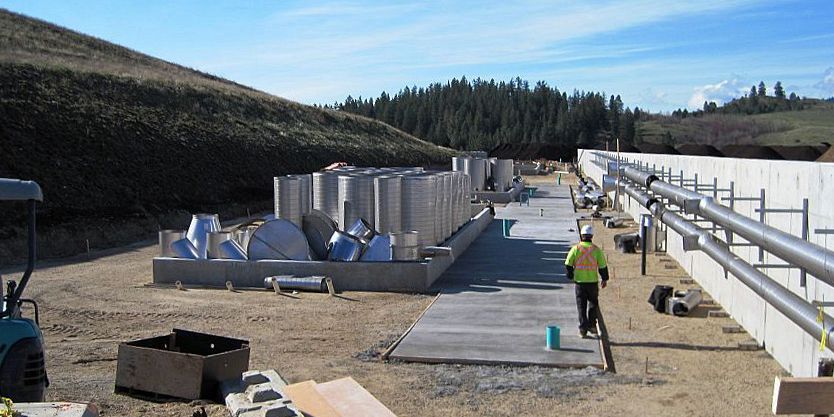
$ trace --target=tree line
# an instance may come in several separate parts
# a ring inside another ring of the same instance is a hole
[[[565,146],[588,146],[617,137],[627,142],[633,142],[636,134],[635,123],[641,116],[641,109],[625,107],[619,95],[607,97],[604,93],[574,90],[570,95],[540,80],[533,86],[518,77],[507,82],[477,79],[470,81],[463,77],[443,84],[435,83],[423,88],[406,87],[393,95],[383,92],[377,98],[347,97],[344,102],[326,106],[332,108],[377,119],[415,136],[438,145],[467,150],[488,150],[501,143],[529,143]]]
[[[672,112],[672,116],[680,118],[693,117],[698,117],[708,114],[744,114],[748,115],[787,111],[796,111],[803,110],[811,105],[810,101],[815,99],[800,98],[796,93],[792,92],[787,96],[780,80],[773,85],[773,95],[768,95],[767,85],[761,80],[758,85],[751,86],[749,93],[741,97],[735,98],[719,107],[715,102],[705,101],[702,109],[690,112],[686,109],[679,109]]]

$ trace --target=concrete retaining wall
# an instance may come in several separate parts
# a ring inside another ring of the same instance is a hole
[[[697,173],[700,183],[712,183],[714,178],[718,178],[718,188],[728,188],[730,181],[734,181],[735,197],[758,197],[761,189],[765,189],[767,207],[801,209],[803,198],[809,198],[809,241],[834,250],[834,235],[815,234],[814,229],[834,229],[834,163],[759,160],[693,156],[622,153],[623,157],[633,162],[639,161],[659,169],[671,169],[674,176],[683,171],[684,177],[690,179]],[[819,352],[819,342],[791,322],[731,275],[726,279],[723,269],[709,257],[700,251],[684,252],[680,235],[668,229],[667,252],[744,327],[787,371],[796,376],[815,376],[819,357],[832,357],[831,351]],[[809,302],[816,300],[834,301],[834,288],[808,275],[806,288],[800,286],[799,270],[770,268],[761,271]],[[801,237],[802,214],[767,214],[766,224]],[[594,151],[579,150],[579,162],[584,173],[600,183],[604,173],[603,168],[592,163]],[[757,220],[759,202],[735,202],[735,211]],[[733,247],[733,252],[749,263],[759,263],[757,247]],[[622,201],[624,209],[634,217],[647,211],[626,195]],[[780,264],[785,262],[765,252],[764,264]],[[825,311],[830,314],[834,313],[834,307]],[[704,228],[711,223],[698,223]],[[702,193],[712,196],[712,191]],[[723,232],[718,235],[723,240]]]
[[[320,275],[331,277],[335,288],[340,291],[381,291],[404,292],[426,292],[433,283],[469,246],[491,222],[494,217],[488,209],[484,209],[442,245],[452,249],[452,257],[438,257],[418,262],[343,262],[268,260],[251,261],[229,260],[198,260],[157,257],[153,259],[153,282],[160,284],[172,284],[179,280],[186,285],[197,285],[223,288],[226,281],[231,281],[235,287],[248,287],[263,288],[264,277],[279,275],[313,276]]]

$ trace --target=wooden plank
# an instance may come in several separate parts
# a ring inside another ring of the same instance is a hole
[[[834,414],[834,378],[828,377],[811,378],[777,377],[775,379],[772,406],[772,412],[777,415],[790,414]]]
[[[396,417],[396,415],[387,408],[372,395],[354,380],[350,377],[344,378],[316,385],[314,387],[341,416],[345,417],[352,416],[375,417]]]
[[[316,382],[312,380],[285,386],[283,390],[286,395],[291,399],[296,407],[307,416],[320,417],[342,417],[329,403],[326,398],[319,393],[315,388]]]

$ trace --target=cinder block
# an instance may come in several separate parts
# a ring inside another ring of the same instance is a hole
[[[726,311],[720,310],[712,310],[708,312],[708,317],[715,318],[724,318],[729,317],[729,315]]]
[[[301,415],[295,408],[289,405],[283,404],[273,404],[273,405],[266,407],[264,411],[264,417],[295,417]]]
[[[241,378],[246,386],[260,384],[270,382],[270,380],[264,372],[255,370],[251,370],[243,373]]]
[[[680,279],[680,284],[684,284],[688,285],[695,284],[695,279],[685,278],[684,279]]]
[[[250,386],[246,390],[246,395],[250,402],[255,403],[261,403],[261,402],[277,400],[283,398],[283,395],[269,382]]]
[[[723,333],[733,334],[734,333],[743,333],[744,329],[740,326],[723,326],[722,329]]]
[[[752,340],[751,341],[747,341],[739,342],[738,345],[738,349],[741,350],[751,351],[760,350],[761,346],[756,341]]]

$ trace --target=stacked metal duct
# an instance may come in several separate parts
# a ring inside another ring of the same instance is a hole
[[[417,242],[421,246],[427,246],[436,244],[435,233],[437,177],[430,174],[403,176],[402,191],[402,230],[418,232]]]
[[[382,175],[374,178],[374,197],[375,201],[374,208],[375,217],[374,222],[375,227],[378,232],[384,234],[398,232],[402,231],[402,181],[403,177],[395,175]]]
[[[371,227],[375,227],[374,222],[375,218],[374,213],[374,177],[370,175],[362,173],[351,173],[338,176],[339,229],[345,230],[353,224],[357,219],[361,218],[367,221]]]
[[[294,224],[300,229],[302,226],[303,209],[302,204],[302,191],[301,180],[294,176],[274,177],[274,182],[275,218],[288,220]]]
[[[483,191],[486,181],[486,159],[470,158],[464,158],[464,172],[470,177],[471,187],[471,191]]]
[[[313,201],[312,208],[327,214],[330,218],[338,223],[339,215],[338,190],[338,181],[339,171],[325,171],[312,173],[312,185]]]
[[[442,196],[443,198],[443,204],[442,208],[443,212],[443,238],[440,242],[444,241],[451,236],[453,225],[453,212],[452,208],[453,204],[453,191],[452,172],[442,172],[443,184]]]
[[[513,170],[513,159],[495,159],[492,168],[493,177],[495,182],[496,191],[502,192],[507,190],[512,186]]]
[[[453,157],[452,160],[452,171],[455,172],[459,171],[463,172],[465,169],[465,157]]]
[[[309,214],[312,209],[312,174],[299,174],[293,176],[298,178],[300,187],[300,194],[301,209],[302,215]]]

